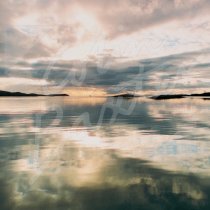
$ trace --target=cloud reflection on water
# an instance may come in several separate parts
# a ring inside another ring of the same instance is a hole
[[[209,122],[207,118],[209,110],[208,102],[200,100],[196,101],[188,100],[158,102],[149,100],[137,99],[135,108],[131,114],[126,116],[119,114],[113,123],[109,123],[112,115],[110,111],[105,112],[101,127],[97,125],[100,110],[104,104],[110,103],[109,99],[97,99],[94,103],[94,97],[90,100],[82,99],[78,106],[79,99],[55,100],[42,99],[43,108],[39,109],[29,105],[38,102],[34,99],[22,99],[22,111],[20,100],[18,104],[19,113],[13,111],[14,104],[11,99],[4,99],[4,103],[0,103],[2,107],[7,104],[4,110],[8,110],[0,117],[1,172],[0,173],[2,209],[38,209],[42,208],[61,209],[172,209],[209,209],[208,198],[210,194],[209,177],[210,160],[209,151],[210,146],[208,138]],[[56,126],[50,123],[56,115],[52,108],[62,106],[63,118]],[[90,124],[81,123],[75,124],[80,115],[85,112],[89,113]],[[36,125],[36,114],[41,114],[42,124]],[[132,101],[123,101],[123,106],[127,108]],[[31,107],[31,111],[24,108]]]

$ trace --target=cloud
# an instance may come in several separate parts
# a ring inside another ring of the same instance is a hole
[[[19,84],[20,83],[19,78],[24,78],[35,81],[42,80],[48,82],[41,85],[45,86],[56,87],[62,90],[69,89],[69,87],[90,87],[103,89],[108,93],[114,93],[127,90],[130,91],[178,91],[182,89],[188,89],[188,91],[199,88],[204,88],[209,89],[210,82],[208,78],[208,72],[210,65],[207,61],[210,56],[210,49],[204,49],[202,50],[189,52],[154,58],[139,60],[131,62],[122,62],[118,63],[118,61],[114,59],[112,61],[114,65],[106,66],[101,65],[95,61],[88,61],[84,62],[80,61],[63,61],[61,60],[53,63],[45,61],[39,61],[31,63],[23,62],[14,62],[9,65],[0,67],[1,77],[8,78],[12,77],[14,81],[16,77]],[[30,81],[26,84],[30,86]],[[9,85],[10,83],[5,82]]]
[[[183,21],[184,19],[189,20],[199,15],[203,15],[208,13],[210,5],[209,0],[204,0],[196,1],[192,0],[187,2],[183,1],[171,0],[152,0],[148,1],[142,0],[104,1],[99,1],[93,0],[88,2],[88,4],[82,1],[82,5],[84,5],[94,13],[103,25],[109,38],[111,38],[122,35],[145,29],[149,27],[162,24],[171,21]]]
[[[16,3],[13,1],[4,1],[0,3],[0,13],[1,17],[0,24],[0,51],[1,59],[7,62],[7,60],[13,58],[13,59],[22,58],[23,58],[45,57],[50,55],[49,50],[48,48],[41,43],[40,43],[39,39],[35,38],[32,38],[22,33],[15,28],[13,23],[16,17],[24,15],[24,13],[28,12],[27,9],[27,4],[23,8],[21,4],[20,6],[21,1],[16,1]]]
[[[208,66],[209,50],[202,49],[209,46],[209,17],[207,13],[210,6],[208,0],[192,0],[187,2],[180,0],[152,0],[148,1],[142,0],[119,0],[113,1],[81,0],[77,1],[57,0],[15,1],[9,0],[0,3],[0,12],[1,16],[0,25],[1,29],[0,42],[0,50],[1,60],[0,77],[5,77],[33,79],[43,79],[58,87],[85,87],[89,86],[105,88],[107,92],[111,93],[126,89],[131,90],[137,89],[152,90],[180,89],[187,87],[192,88],[199,87],[208,88],[207,71]],[[101,36],[97,41],[98,31]],[[193,51],[185,53],[188,49]],[[168,25],[163,27],[164,22]]]
[[[0,51],[2,59],[7,60],[11,58],[16,59],[22,58],[30,59],[51,58],[64,55],[69,59],[76,54],[79,58],[86,50],[87,57],[92,54],[98,56],[97,50],[91,53],[92,43],[96,45],[96,49],[105,39],[104,48],[98,50],[99,54],[108,48],[113,49],[120,55],[119,49],[123,47],[123,52],[127,46],[133,45],[131,49],[126,50],[129,51],[135,51],[136,47],[142,48],[142,43],[151,42],[151,46],[147,46],[144,48],[151,48],[149,52],[157,48],[161,51],[157,45],[167,45],[167,48],[179,50],[179,45],[183,46],[190,43],[189,47],[205,45],[208,40],[205,36],[202,36],[202,40],[198,40],[198,35],[193,36],[187,40],[174,30],[170,34],[163,31],[155,34],[153,30],[147,34],[140,33],[152,27],[156,30],[162,23],[171,22],[169,23],[180,22],[185,24],[181,31],[195,29],[192,34],[197,34],[196,31],[203,34],[201,30],[208,30],[208,18],[209,1],[205,0],[192,0],[185,3],[184,1],[158,0],[152,0],[148,1],[142,0],[99,1],[93,0],[88,1],[84,0],[74,1],[60,0],[52,0],[42,1],[44,0],[28,1],[24,0],[18,1],[9,0],[0,3],[0,12],[1,16],[0,25],[1,29],[0,42]],[[206,17],[205,21],[201,20],[196,23],[193,22],[189,23],[187,18],[195,19],[195,18]],[[128,40],[119,40],[122,35],[128,36]],[[153,42],[147,40],[145,37],[153,37]],[[134,33],[138,33],[135,38],[129,36]],[[136,38],[136,44],[132,44],[132,40]],[[90,46],[88,51],[84,46]],[[170,30],[169,26],[164,30]],[[112,40],[118,40],[115,44]],[[162,33],[162,38],[158,37]],[[173,27],[177,28],[176,23]],[[148,52],[149,49],[143,49]],[[188,36],[187,32],[184,36]],[[125,54],[129,57],[129,53]]]
[[[49,57],[50,55],[50,51],[47,47],[40,43],[40,41],[36,39],[32,38],[29,37],[25,35],[13,28],[8,28],[3,31],[2,32],[3,36],[2,34],[1,40],[3,44],[0,47],[0,53],[2,57],[2,59],[6,61],[7,59],[16,58],[14,59],[21,58],[32,58]]]
[[[20,91],[29,93],[32,92],[42,92],[42,89],[47,86],[49,86],[51,85],[50,82],[43,79],[26,78],[22,77],[15,77],[9,76],[11,77],[6,76],[8,77],[0,77],[0,90],[11,91]],[[53,91],[53,86],[52,89]]]
[[[11,42],[17,44],[18,38],[25,40],[25,44],[21,41],[17,48],[33,44],[27,43],[27,39],[36,38],[37,43],[33,43],[40,49],[41,56],[45,52],[47,47],[53,52],[65,47],[70,47],[96,38],[97,36],[109,38],[111,40],[123,35],[127,36],[134,32],[143,31],[151,27],[155,27],[168,22],[182,22],[189,26],[188,20],[192,21],[196,17],[206,17],[210,7],[209,0],[191,0],[187,2],[180,0],[152,0],[148,1],[142,0],[118,0],[114,1],[80,0],[76,2],[64,0],[46,0],[48,1],[38,0],[29,2],[25,0],[17,1],[9,0],[1,3],[1,20],[0,24],[4,31],[13,29],[13,36],[10,32],[13,40],[8,40],[9,47]],[[205,29],[206,25],[198,25],[196,26]]]
[[[2,77],[7,76],[8,72],[8,69],[4,68],[5,67],[0,67],[0,77]]]

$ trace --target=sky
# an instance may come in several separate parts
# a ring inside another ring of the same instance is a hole
[[[0,90],[45,93],[57,93],[64,92],[74,96],[98,96],[129,91],[145,95],[152,94],[185,92],[189,93],[196,92],[210,91],[210,61],[210,13],[210,0],[204,0],[109,0],[6,0],[0,2]]]

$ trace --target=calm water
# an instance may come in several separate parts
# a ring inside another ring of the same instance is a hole
[[[155,101],[143,99],[132,100],[97,98],[38,98],[0,98],[0,210],[38,210],[42,209],[57,210],[124,210],[143,209],[153,210],[187,209],[191,210],[198,209],[210,209],[210,101],[205,101],[201,99],[187,99],[163,101]]]

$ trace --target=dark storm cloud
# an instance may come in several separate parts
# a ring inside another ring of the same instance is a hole
[[[12,77],[23,78],[44,79],[50,82],[56,86],[64,85],[65,87],[80,86],[103,87],[108,92],[116,92],[121,89],[136,90],[151,90],[174,89],[180,89],[186,87],[190,88],[209,87],[209,82],[203,79],[208,78],[208,75],[210,64],[199,62],[195,59],[202,55],[210,55],[210,49],[205,49],[203,50],[160,57],[135,61],[133,65],[126,64],[120,68],[108,68],[102,67],[91,62],[69,61],[53,63],[42,61],[31,63],[23,62],[13,63],[13,68],[3,67],[0,70],[2,77],[10,76]],[[138,81],[142,84],[137,87]],[[193,61],[194,64],[189,64]]]
[[[10,71],[6,68],[2,67],[0,67],[0,77],[4,77],[8,75],[8,71]]]

